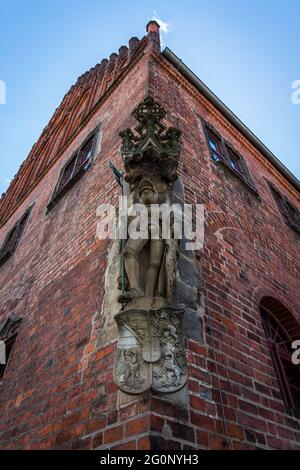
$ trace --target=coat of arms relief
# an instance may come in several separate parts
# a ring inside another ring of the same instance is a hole
[[[131,215],[128,210],[128,219],[134,224],[129,224],[126,239],[120,246],[120,293],[117,299],[122,306],[120,312],[115,316],[119,335],[114,370],[114,380],[122,391],[129,394],[140,394],[150,389],[164,393],[176,392],[187,383],[187,371],[182,329],[184,310],[172,304],[172,293],[173,283],[176,272],[178,242],[172,229],[173,220],[172,216],[168,219],[169,231],[164,231],[165,220],[160,213],[153,221],[153,207],[171,207],[173,185],[177,178],[177,168],[180,152],[180,131],[172,127],[167,130],[161,121],[165,116],[165,110],[149,96],[132,112],[139,125],[133,130],[127,129],[120,134],[123,140],[122,151],[125,171],[121,179],[126,181],[129,195],[133,202],[143,206],[144,210],[140,213]],[[130,226],[142,228],[145,236],[139,238],[132,236]]]
[[[182,321],[183,311],[172,307],[167,307],[158,309],[127,311],[120,312],[116,317],[119,329],[119,338],[115,369],[115,380],[122,391],[134,394],[140,394],[151,388],[156,391],[166,393],[177,391],[185,385],[187,377],[185,354],[182,339]]]

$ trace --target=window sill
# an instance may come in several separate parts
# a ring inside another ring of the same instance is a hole
[[[232,174],[238,178],[260,201],[260,196],[257,190],[253,184],[245,177],[240,173],[232,168],[224,159],[216,160],[212,157],[213,162],[217,165],[221,164]]]

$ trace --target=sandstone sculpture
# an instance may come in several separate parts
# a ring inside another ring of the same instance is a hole
[[[126,241],[120,252],[121,262],[122,291],[117,299],[123,306],[115,318],[118,325],[119,337],[114,370],[115,380],[120,389],[129,394],[141,394],[150,388],[165,393],[175,392],[185,385],[187,378],[185,354],[183,345],[182,320],[184,313],[183,309],[171,304],[173,283],[176,272],[176,267],[178,240],[174,238],[172,227],[173,214],[167,209],[171,207],[173,185],[177,178],[177,168],[180,152],[180,131],[172,127],[166,129],[161,121],[165,116],[165,111],[153,98],[147,97],[132,113],[139,123],[134,131],[127,129],[120,134],[123,140],[122,151],[125,170],[124,178],[128,185],[132,202],[140,205],[142,210],[129,216],[129,227]],[[139,238],[133,237],[132,227],[144,235]],[[162,206],[169,216],[163,217]]]

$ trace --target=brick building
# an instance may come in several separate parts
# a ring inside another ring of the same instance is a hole
[[[147,24],[147,35],[140,40],[136,38],[80,77],[64,98],[0,201],[0,339],[6,343],[8,362],[0,368],[0,449],[191,449],[300,449],[300,369],[291,362],[291,342],[300,338],[299,239],[300,235],[299,182],[251,132],[169,49],[160,51],[159,28],[155,21]],[[119,191],[109,166],[109,160],[121,168],[119,131],[136,125],[132,112],[149,94],[166,109],[165,123],[181,129],[182,148],[179,166],[179,182],[183,201],[206,205],[205,248],[188,256],[181,254],[178,265],[177,298],[186,307],[185,336],[189,373],[188,386],[178,395],[161,395],[149,392],[139,396],[128,396],[119,391],[113,380],[113,366],[117,331],[111,314],[116,307],[110,293],[113,289],[114,254],[111,241],[96,239],[97,209],[100,203],[117,203]]]

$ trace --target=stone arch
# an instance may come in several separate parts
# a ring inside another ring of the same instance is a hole
[[[254,289],[252,296],[252,300],[255,311],[259,312],[259,310],[262,299],[267,298],[272,298],[282,305],[282,307],[288,311],[298,322],[299,320],[299,314],[296,313],[296,308],[288,297],[282,293],[277,290],[273,289],[269,287],[262,286],[258,286],[258,287]]]
[[[271,316],[272,316],[284,331],[291,341],[296,339],[300,339],[300,325],[296,318],[292,313],[290,309],[285,306],[281,301],[274,297],[268,295],[261,298],[259,305],[260,314],[263,309]]]

